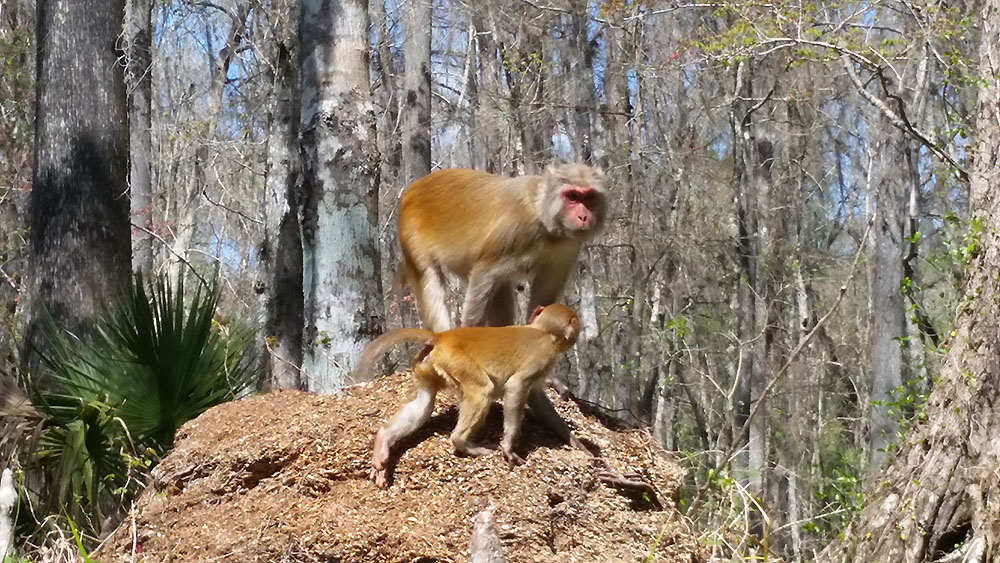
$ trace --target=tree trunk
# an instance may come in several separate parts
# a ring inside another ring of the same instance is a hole
[[[382,292],[376,230],[377,214],[378,160],[369,78],[368,10],[365,0],[311,0],[303,3],[301,22],[302,58],[302,129],[304,189],[303,234],[306,351],[303,361],[309,390],[332,392],[341,388],[362,347],[383,329]]]
[[[501,119],[502,110],[497,102],[501,97],[500,65],[497,61],[497,44],[492,31],[492,17],[489,13],[489,9],[484,7],[483,11],[487,12],[486,18],[475,11],[471,17],[476,38],[475,43],[476,70],[470,74],[475,78],[475,89],[470,92],[470,103],[472,107],[473,141],[471,149],[473,167],[492,173],[502,172],[501,159],[502,147],[498,123]]]
[[[128,164],[128,128],[124,74],[114,45],[123,28],[124,0],[39,0],[37,4],[37,92],[34,178],[30,203],[30,260],[24,346],[30,367],[34,367],[40,339],[38,319],[43,310],[49,312],[60,326],[79,334],[90,331],[94,317],[128,283],[131,264],[127,188]]]
[[[883,125],[872,134],[882,139],[875,151],[880,157],[875,173],[878,192],[875,229],[875,257],[872,293],[873,330],[871,406],[870,410],[869,475],[874,477],[887,460],[889,447],[897,440],[898,420],[902,413],[892,392],[912,379],[915,362],[908,361],[920,339],[908,339],[911,329],[918,330],[908,321],[906,296],[916,305],[914,289],[918,281],[913,279],[917,259],[917,243],[914,236],[918,229],[917,212],[921,182],[918,168],[919,146],[907,135],[895,129],[889,121],[883,118],[878,121]],[[914,88],[905,90],[903,94],[909,107],[914,107],[909,118],[919,125],[922,120],[926,89],[927,56],[926,52],[913,68],[904,68],[904,82],[916,84]],[[920,319],[920,309],[914,306],[913,312]]]
[[[628,146],[626,135],[628,131],[628,117],[631,113],[627,81],[627,67],[622,45],[624,33],[620,21],[614,25],[606,27],[602,32],[605,40],[605,53],[606,63],[600,85],[604,91],[596,90],[600,87],[595,85],[594,100],[603,100],[598,109],[598,116],[592,124],[593,132],[592,152],[595,163],[609,173],[609,180],[614,180],[613,167],[629,157],[625,150]]]
[[[572,350],[576,357],[577,379],[574,391],[575,396],[596,404],[600,398],[600,384],[607,371],[601,369],[601,357],[600,330],[597,303],[597,293],[596,282],[593,274],[590,253],[585,249],[581,254],[576,282],[579,299],[577,310],[581,323],[581,328],[577,344]]]
[[[563,76],[567,78],[567,97],[575,106],[568,111],[565,118],[566,130],[570,132],[574,160],[581,162],[591,162],[593,155],[591,136],[591,117],[595,111],[595,89],[593,77],[593,49],[587,42],[587,17],[583,15],[566,16],[565,24],[571,39],[560,52],[563,68]],[[581,331],[578,344],[574,349],[576,372],[576,383],[573,387],[574,394],[578,397],[596,402],[600,396],[592,391],[601,387],[597,384],[606,371],[601,369],[603,345],[601,345],[597,296],[597,282],[594,275],[593,252],[588,248],[580,252],[576,285],[579,302],[577,309],[581,322]]]
[[[152,239],[151,176],[152,150],[151,129],[152,25],[151,27],[152,0],[128,0],[125,21],[127,49],[126,73],[129,91],[129,115],[130,137],[129,141],[131,210],[133,271],[151,272],[153,257]]]
[[[509,87],[508,112],[521,149],[514,169],[519,173],[535,174],[540,172],[551,158],[552,123],[549,110],[544,106],[546,73],[541,67],[545,56],[543,41],[536,31],[521,23],[515,37],[515,43],[523,45],[517,48],[501,45],[500,53],[507,83]]]
[[[595,50],[588,38],[588,18],[586,14],[575,14],[569,17],[570,37],[570,51],[561,53],[568,59],[564,62],[564,75],[570,78],[570,99],[575,107],[568,112],[567,119],[568,129],[571,133],[575,159],[582,162],[591,162],[593,158],[592,135],[591,125],[595,107],[593,79]]]
[[[619,164],[630,159],[631,140],[629,124],[633,108],[629,98],[628,75],[628,53],[623,45],[627,34],[621,21],[622,13],[617,12],[614,23],[603,30],[606,61],[600,81],[595,85],[594,100],[604,100],[598,111],[599,117],[592,125],[594,132],[592,147],[594,160],[605,172],[608,186],[624,186],[609,193],[609,208],[620,210],[622,216],[631,218],[631,208],[626,205],[633,192],[625,187],[632,183],[628,168]],[[631,318],[625,318],[623,322],[608,323],[609,337],[595,339],[589,353],[604,370],[592,376],[596,384],[591,394],[595,403],[616,408],[624,402],[624,390],[615,382],[629,364],[628,350]],[[613,259],[603,246],[593,246],[589,256],[592,276],[597,280],[596,272],[606,271],[607,265],[599,261]],[[608,234],[609,246],[621,241],[632,242],[626,234],[617,235],[613,229]],[[613,279],[604,281],[612,288],[629,282]],[[630,253],[619,251],[623,256]]]
[[[903,274],[905,199],[905,177],[898,164],[902,156],[901,151],[905,142],[899,133],[886,124],[883,129],[887,138],[877,145],[876,151],[881,157],[876,171],[877,201],[874,237],[874,273],[872,291],[873,326],[870,425],[869,475],[875,476],[885,462],[888,448],[895,442],[898,428],[899,409],[891,406],[893,399],[892,391],[903,385],[904,375],[902,340],[906,334],[907,326],[901,285]]]
[[[29,187],[32,170],[23,164],[30,162],[33,148],[31,144],[34,106],[27,100],[32,97],[35,60],[30,55],[35,45],[24,42],[12,50],[9,46],[20,35],[29,35],[28,29],[34,27],[34,9],[27,9],[28,3],[22,0],[7,2],[0,17],[0,43],[8,50],[5,61],[4,79],[0,81],[0,97],[5,98],[0,113],[0,130],[7,135],[5,143],[0,143],[0,182],[3,182],[5,195],[0,198],[0,301],[0,369],[11,375],[18,361],[19,329],[17,320],[18,298],[23,285],[17,278],[22,278],[26,268],[28,247],[24,235],[27,231],[27,194],[21,192]]]
[[[771,251],[769,215],[770,203],[770,170],[773,153],[771,142],[757,138],[752,116],[754,71],[751,61],[738,63],[735,75],[735,93],[731,117],[734,142],[734,167],[733,184],[737,205],[741,278],[738,293],[741,352],[741,366],[733,399],[736,431],[742,430],[765,384],[769,371],[768,335],[769,325],[767,299],[768,292],[764,268]],[[748,490],[758,496],[763,494],[767,446],[766,418],[763,411],[751,422],[748,435],[739,432],[733,435],[737,443],[746,440],[746,453],[734,458],[736,469],[747,470]]]
[[[430,65],[431,43],[431,23],[432,3],[419,0],[411,0],[405,4],[405,15],[403,19],[405,35],[404,44],[404,77],[405,89],[402,126],[402,144],[403,148],[402,169],[402,183],[407,185],[430,172],[431,164],[430,122],[431,118],[431,76]]]
[[[299,3],[295,0],[284,0],[275,12],[276,45],[274,90],[276,103],[271,119],[267,150],[267,167],[265,184],[264,237],[261,251],[262,271],[266,277],[266,316],[267,382],[275,388],[302,388],[301,371],[303,356],[303,262],[300,217],[299,185],[301,165],[298,140],[300,100],[298,74],[298,43]]]
[[[376,129],[379,158],[379,180],[382,187],[379,191],[379,210],[395,210],[402,190],[407,186],[403,176],[400,107],[400,85],[403,75],[390,48],[390,43],[397,44],[392,36],[394,26],[399,24],[400,14],[396,6],[388,13],[384,2],[371,2],[369,6],[373,35],[372,64],[373,74],[377,79],[372,91],[376,112]],[[399,266],[397,232],[395,226],[396,214],[391,211],[385,217],[381,217],[379,226],[382,272],[382,280],[395,280]],[[412,299],[407,299],[409,288],[396,283],[390,285],[391,290],[385,295],[387,310],[386,324],[396,326],[416,326],[419,321]]]
[[[891,466],[868,487],[866,508],[840,539],[827,547],[820,559],[827,561],[924,562],[952,555],[963,561],[993,561],[1000,557],[1000,517],[995,507],[1000,490],[1000,454],[996,447],[1000,424],[995,408],[1000,395],[1000,284],[995,268],[1000,261],[1000,122],[995,111],[1000,105],[1000,44],[992,39],[1000,36],[1000,0],[985,0],[980,11],[982,22],[978,74],[981,78],[971,184],[973,216],[969,235],[977,239],[977,250],[969,262],[964,304],[958,312],[955,332],[941,375],[924,408],[926,418],[912,427]]]
[[[642,59],[643,39],[645,29],[641,19],[637,18],[632,20],[629,33],[630,43],[628,52],[630,72],[625,78],[629,86],[628,91],[633,102],[630,123],[628,178],[627,187],[623,190],[626,194],[626,214],[628,218],[627,240],[633,242],[632,258],[629,270],[629,284],[631,295],[631,305],[628,309],[627,335],[623,349],[629,369],[627,373],[633,381],[627,387],[626,412],[633,417],[636,424],[649,425],[651,415],[652,399],[656,386],[656,379],[650,377],[649,360],[644,361],[646,350],[644,339],[648,327],[647,308],[651,272],[645,245],[634,243],[641,240],[643,207],[638,203],[644,196],[643,189],[648,172],[643,165],[644,142],[643,135],[647,118],[644,81],[644,74],[639,63]]]

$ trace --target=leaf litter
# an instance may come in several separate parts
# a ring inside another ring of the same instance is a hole
[[[383,491],[367,479],[374,433],[406,401],[410,383],[404,373],[349,387],[335,396],[292,391],[276,391],[215,407],[180,428],[174,448],[153,471],[151,484],[138,500],[132,513],[93,556],[100,561],[217,561],[466,562],[473,520],[480,511],[492,506],[503,550],[510,562],[606,562],[647,561],[682,562],[706,559],[688,520],[676,510],[675,499],[684,471],[644,430],[612,430],[549,390],[554,406],[582,440],[601,453],[598,459],[564,445],[527,415],[517,447],[527,463],[510,469],[500,451],[481,457],[455,456],[448,438],[458,416],[454,399],[440,393],[435,413],[423,429],[394,447],[393,485]],[[502,409],[495,404],[478,439],[496,445],[502,434]]]

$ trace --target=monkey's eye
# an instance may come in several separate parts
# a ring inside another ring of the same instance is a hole
[[[593,204],[597,196],[595,192],[591,189],[571,189],[563,191],[563,195],[567,202],[574,204],[581,204],[589,205]]]

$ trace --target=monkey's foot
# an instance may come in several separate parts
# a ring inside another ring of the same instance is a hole
[[[496,447],[482,446],[465,446],[467,447],[460,448],[456,447],[456,452],[463,455],[470,456],[478,456],[489,455],[495,451]]]
[[[582,441],[578,439],[575,435],[570,434],[569,439],[569,445],[574,448],[578,449],[589,454],[592,458],[595,455],[586,447]]]
[[[373,481],[376,486],[380,488],[387,488],[389,483],[388,480],[388,472],[387,468],[382,468],[380,469],[373,466],[369,472],[369,479]]]
[[[373,480],[377,486],[384,488],[388,485],[388,465],[390,450],[389,445],[381,429],[380,429],[376,436],[371,463],[371,468],[369,472],[369,479]]]
[[[504,448],[503,452],[504,456],[507,460],[510,467],[511,468],[525,463],[525,460],[510,449]]]

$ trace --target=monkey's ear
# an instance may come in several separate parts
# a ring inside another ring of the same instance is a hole
[[[544,308],[545,307],[540,305],[535,308],[529,319],[529,324],[533,323],[538,316],[543,310]]]
[[[564,331],[564,335],[565,339],[571,343],[575,343],[578,337],[580,330],[580,324],[578,319],[574,317],[570,321],[566,327]]]

